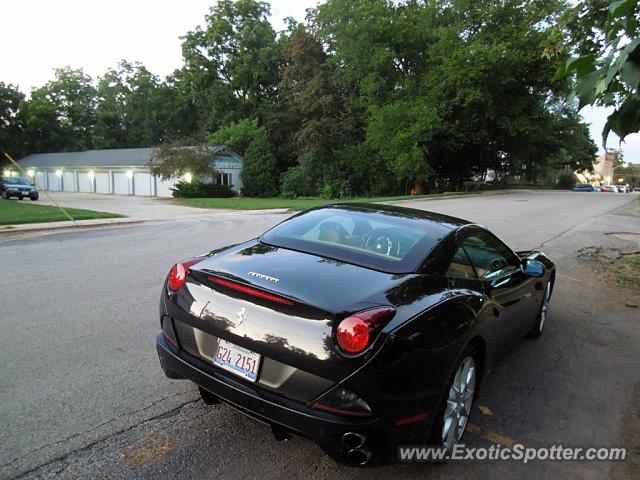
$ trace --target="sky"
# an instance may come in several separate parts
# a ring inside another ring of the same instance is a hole
[[[0,81],[17,85],[26,93],[53,78],[53,68],[67,66],[82,69],[94,78],[101,74],[121,60],[140,61],[152,72],[163,77],[182,65],[179,36],[201,24],[215,0],[111,0],[107,1],[87,0],[0,0],[0,17],[3,21],[0,30]],[[271,0],[272,23],[277,31],[284,29],[284,17],[291,16],[303,22],[306,9],[316,5],[317,0]],[[621,146],[616,135],[611,134],[607,144],[609,148],[622,148],[626,162],[640,163],[640,134],[629,135]],[[601,132],[609,112],[605,109],[586,107],[580,112],[590,125],[591,136],[601,151]]]

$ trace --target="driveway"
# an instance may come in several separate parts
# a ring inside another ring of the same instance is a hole
[[[211,210],[178,205],[173,203],[172,199],[166,198],[118,195],[114,195],[83,193],[48,192],[54,200],[64,207],[110,212],[124,215],[135,220],[163,220],[188,217],[186,216],[212,214]],[[54,205],[43,191],[38,202],[47,205]]]
[[[640,475],[640,375],[640,324],[638,320],[638,291],[614,289],[580,254],[587,248],[639,249],[640,213],[636,196],[563,192],[514,192],[503,195],[409,202],[411,206],[456,215],[486,225],[517,249],[541,247],[558,264],[558,280],[545,333],[539,341],[520,341],[487,377],[476,405],[489,407],[491,416],[474,410],[465,443],[472,447],[521,443],[527,446],[627,446],[631,458],[623,463],[584,463],[536,462],[526,465],[509,462],[465,462],[440,465],[413,464],[361,470],[337,466],[308,441],[275,442],[269,429],[224,406],[205,407],[192,383],[167,380],[160,370],[153,342],[158,327],[157,308],[160,287],[171,263],[220,246],[251,238],[287,216],[272,212],[253,214],[230,212],[182,216],[116,229],[64,233],[0,244],[0,263],[9,275],[0,276],[1,331],[0,368],[0,477],[53,478],[284,478],[294,479],[373,478],[488,478],[492,479],[587,478],[634,478]],[[159,200],[126,197],[126,201],[155,203]]]

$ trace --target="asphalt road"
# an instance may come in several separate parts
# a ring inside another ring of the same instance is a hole
[[[167,380],[161,372],[154,347],[159,290],[171,263],[220,246],[253,237],[289,215],[283,213],[217,212],[173,218],[124,227],[63,233],[0,243],[0,478],[25,477],[242,478],[353,478],[403,477],[459,478],[478,475],[489,478],[628,478],[640,475],[640,333],[639,310],[626,305],[640,303],[637,291],[619,291],[593,273],[592,265],[577,259],[581,248],[597,246],[627,250],[640,248],[640,211],[636,195],[553,192],[515,192],[501,195],[410,202],[411,206],[463,217],[487,226],[516,249],[541,248],[558,263],[558,280],[547,329],[541,340],[520,342],[488,376],[476,404],[489,407],[493,414],[485,417],[475,410],[465,442],[470,445],[522,443],[526,446],[627,446],[631,457],[625,463],[530,463],[463,462],[440,465],[413,464],[363,470],[337,466],[310,443],[298,439],[276,443],[268,429],[224,406],[205,407],[191,383]]]

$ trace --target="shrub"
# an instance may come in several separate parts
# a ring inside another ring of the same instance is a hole
[[[195,180],[189,183],[184,181],[177,182],[175,186],[171,188],[173,197],[178,198],[225,198],[234,196],[235,193],[230,186],[210,183],[205,183]]]
[[[305,153],[298,158],[298,165],[292,167],[283,174],[282,179],[282,196],[287,198],[311,197],[317,195],[317,182],[314,165],[313,156],[309,153]]]
[[[241,176],[243,183],[243,187],[242,191],[243,195],[253,197],[267,197],[278,195],[277,182],[277,165],[275,156],[273,152],[274,148],[265,129],[261,128],[259,132],[246,149]]]

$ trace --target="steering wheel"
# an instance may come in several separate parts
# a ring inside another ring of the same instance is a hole
[[[363,235],[364,247],[365,248],[379,254],[390,256],[400,256],[400,243],[398,238],[392,232],[387,229],[382,228],[378,228],[369,233]]]
[[[496,258],[491,261],[488,266],[488,273],[493,273],[498,272],[504,269],[505,265],[505,260]]]

